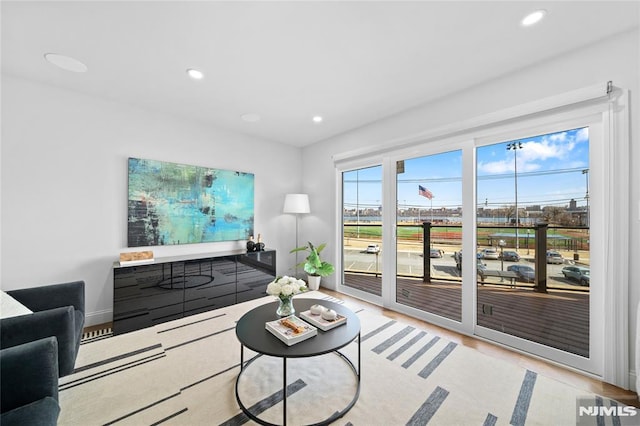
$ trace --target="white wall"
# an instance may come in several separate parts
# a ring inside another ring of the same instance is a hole
[[[312,214],[303,221],[301,236],[312,241],[329,241],[334,250],[339,243],[334,237],[337,233],[336,212],[339,207],[336,203],[335,167],[331,156],[378,146],[383,147],[424,132],[485,115],[497,111],[611,80],[617,87],[629,89],[631,94],[631,154],[629,159],[631,167],[630,186],[630,220],[628,226],[630,234],[630,260],[640,259],[640,147],[638,111],[640,82],[640,49],[638,30],[622,34],[585,48],[472,88],[466,88],[448,97],[305,148],[303,152],[304,173],[304,190],[316,204]],[[634,363],[634,346],[636,331],[635,321],[636,306],[640,299],[640,275],[629,266],[629,300],[630,362]],[[335,280],[341,274],[335,274],[322,281],[329,287],[335,288]],[[327,261],[335,262],[335,251],[326,250]]]
[[[1,231],[1,289],[6,290],[81,279],[86,281],[87,325],[112,321],[113,278],[112,264],[127,247],[127,157],[136,157],[255,173],[255,233],[261,233],[267,246],[278,250],[277,265],[279,273],[287,273],[296,259],[287,253],[295,244],[295,217],[281,214],[285,193],[301,191],[301,160],[301,149],[233,133],[116,103],[2,75]],[[244,247],[245,241],[156,247],[152,248],[156,257],[190,253],[204,253]]]

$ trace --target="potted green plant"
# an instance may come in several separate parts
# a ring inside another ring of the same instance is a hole
[[[293,249],[290,253],[294,253],[302,251],[306,251],[308,254],[305,260],[299,263],[296,267],[303,266],[304,271],[308,274],[308,286],[310,290],[318,290],[321,278],[332,274],[335,270],[334,266],[327,262],[321,260],[320,255],[321,251],[326,247],[326,243],[323,243],[318,246],[314,246],[310,241],[307,245]]]

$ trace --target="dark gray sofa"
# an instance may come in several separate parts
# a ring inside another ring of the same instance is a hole
[[[66,283],[15,290],[5,292],[34,312],[30,314],[6,318],[0,320],[0,348],[4,349],[51,336],[57,337],[59,373],[60,378],[73,372],[85,321],[85,285],[84,280]]]
[[[0,422],[1,426],[26,425],[36,425],[41,426],[56,425],[60,410],[58,402],[58,345],[55,337],[48,337],[23,344],[0,350],[0,405],[1,415]]]

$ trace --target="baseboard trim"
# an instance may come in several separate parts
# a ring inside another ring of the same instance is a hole
[[[103,324],[112,322],[113,318],[113,309],[104,310],[95,312],[87,313],[85,315],[85,327],[89,327]]]
[[[631,370],[629,373],[629,381],[630,387],[629,385],[630,390],[635,391],[633,392],[640,393],[638,392],[637,379],[637,374],[635,370]]]

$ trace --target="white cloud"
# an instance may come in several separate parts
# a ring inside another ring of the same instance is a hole
[[[478,171],[482,173],[491,174],[500,174],[513,173],[515,169],[514,159],[508,159],[503,160],[483,163],[483,162],[478,163]],[[542,165],[531,162],[524,162],[518,155],[518,173],[535,171],[540,169]]]
[[[585,142],[589,140],[589,129],[590,128],[587,127],[580,129],[576,132],[576,142]]]
[[[567,132],[558,132],[560,133],[556,133],[545,136],[545,138],[547,138],[553,142],[562,143],[567,141],[567,136],[568,136]]]
[[[478,165],[478,171],[483,173],[492,174],[503,174],[508,172],[512,172],[514,170],[513,166],[513,162],[509,162],[505,160],[497,161],[489,162],[485,163],[481,162]]]
[[[538,163],[532,162],[522,162],[522,164],[520,160],[518,162],[518,169],[519,173],[522,172],[530,172],[542,169],[542,165]]]
[[[566,137],[566,132],[562,132],[557,138],[557,134],[543,137],[541,141],[539,142],[530,141],[523,144],[522,157],[525,162],[538,161],[546,160],[551,158],[560,159],[567,157],[575,146],[575,142],[572,140]]]
[[[516,154],[511,150],[505,150],[503,154],[498,151],[492,151],[491,156],[495,157],[503,156],[503,160],[497,160],[478,164],[478,171],[489,174],[502,174],[509,173],[514,171],[514,155],[517,155],[517,163],[518,172],[529,172],[543,169],[543,162],[554,159],[566,161],[567,167],[584,167],[581,163],[576,166],[569,166],[578,164],[575,159],[575,153],[576,145],[581,142],[588,141],[588,128],[582,128],[575,132],[571,131],[567,131],[541,136],[543,137],[522,142],[522,148],[517,150]]]

